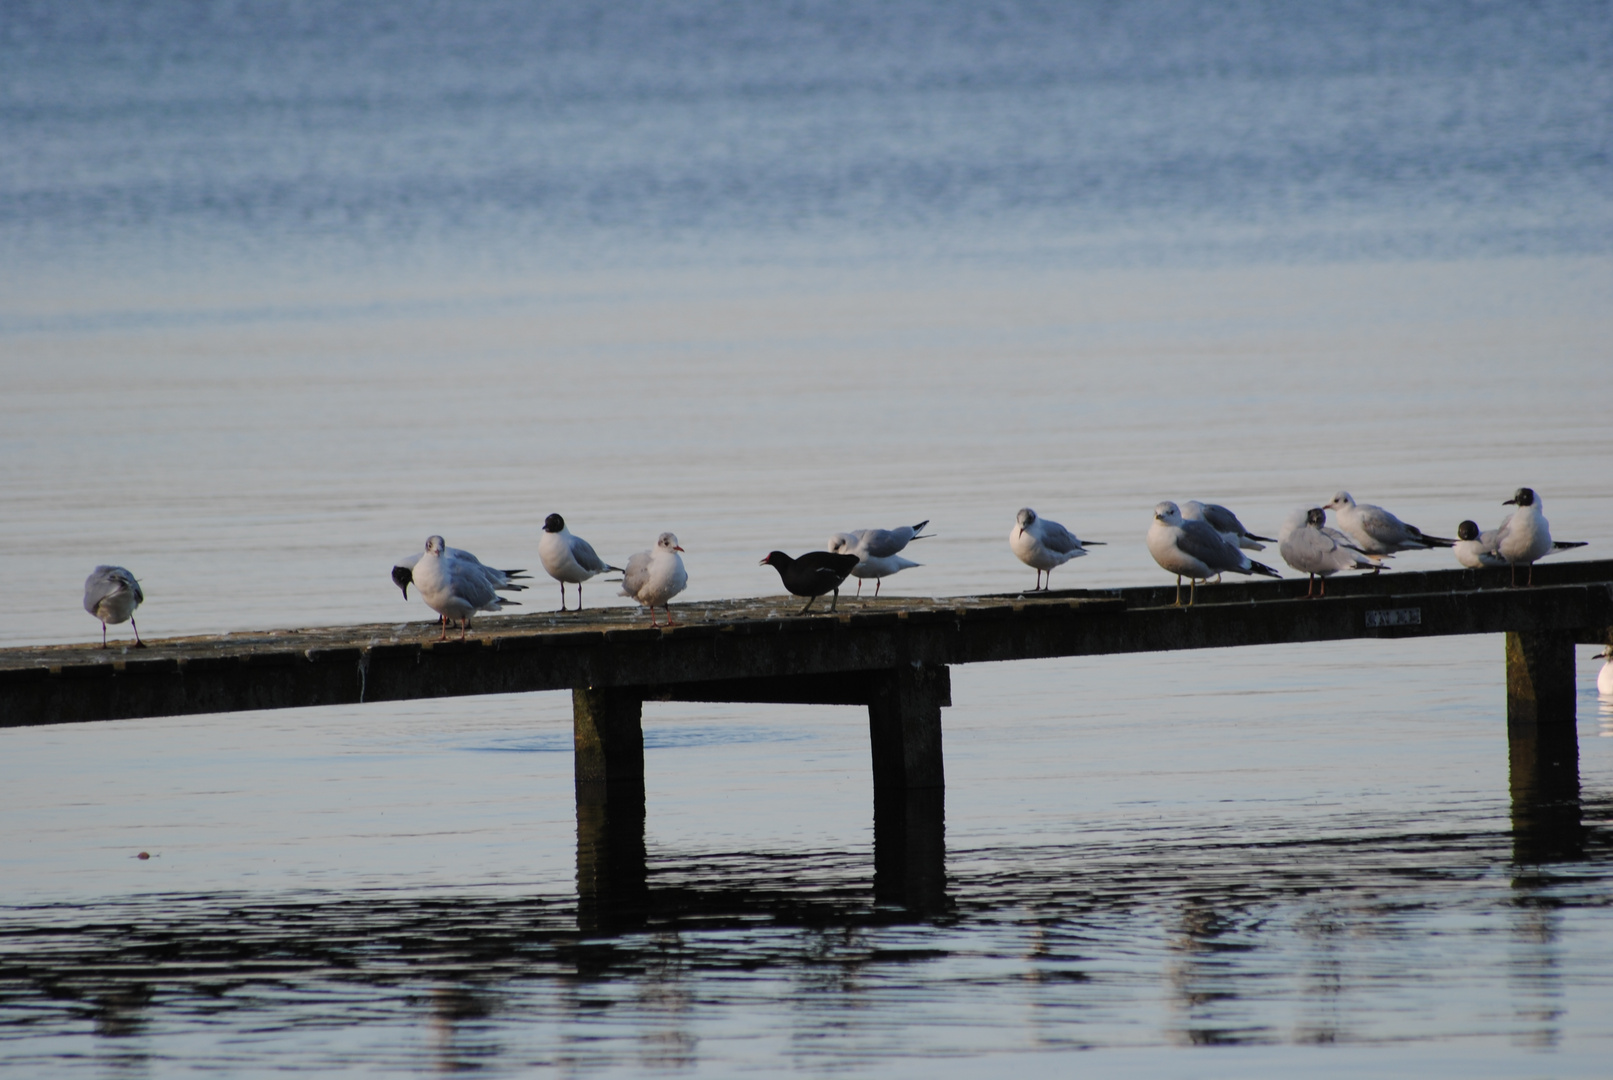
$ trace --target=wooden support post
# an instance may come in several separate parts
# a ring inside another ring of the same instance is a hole
[[[1506,632],[1507,703],[1509,731],[1541,725],[1566,725],[1572,730],[1576,713],[1574,634],[1569,631]]]
[[[923,665],[914,663],[879,673],[868,706],[875,789],[904,790],[944,787],[941,717],[941,708],[951,704],[949,669],[942,665]]]
[[[643,924],[648,896],[645,842],[645,801],[642,723],[642,691],[634,688],[573,688],[577,848],[578,928],[585,932],[612,932]]]
[[[634,688],[579,688],[573,688],[575,779],[577,784],[601,782],[613,785],[625,782],[642,787],[644,780],[642,713],[643,690]]]

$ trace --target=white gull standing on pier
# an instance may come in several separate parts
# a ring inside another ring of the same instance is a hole
[[[1303,511],[1304,519],[1299,526],[1285,531],[1279,547],[1281,556],[1291,567],[1308,575],[1307,599],[1313,595],[1318,577],[1322,578],[1321,589],[1314,595],[1325,596],[1325,578],[1343,569],[1377,570],[1379,565],[1352,544],[1340,541],[1341,534],[1325,526],[1325,511],[1318,507]]]
[[[570,533],[561,514],[552,513],[547,516],[539,546],[540,559],[547,573],[560,583],[562,602],[561,611],[567,611],[564,584],[568,582],[578,585],[578,611],[582,611],[582,583],[605,571],[623,572],[622,568],[610,565],[598,555],[587,541]]]
[[[1534,562],[1557,551],[1572,547],[1584,546],[1585,542],[1554,542],[1551,536],[1549,523],[1543,514],[1543,503],[1535,491],[1527,487],[1521,487],[1502,505],[1514,505],[1518,508],[1503,521],[1496,531],[1495,551],[1512,569],[1512,584],[1516,586],[1516,568],[1521,563],[1529,567],[1527,584],[1532,585],[1532,570]]]
[[[664,532],[659,535],[654,547],[631,556],[624,571],[621,595],[628,596],[649,608],[653,626],[657,625],[655,617],[655,606],[666,609],[668,619],[667,626],[673,625],[668,604],[671,598],[685,589],[687,584],[687,573],[679,553],[684,551],[674,533]]]
[[[1403,522],[1393,514],[1376,505],[1356,503],[1347,491],[1338,491],[1324,507],[1334,511],[1340,529],[1347,534],[1361,551],[1371,557],[1390,555],[1400,551],[1454,546],[1455,540],[1425,534],[1418,528]]]
[[[477,611],[499,611],[505,605],[519,606],[516,602],[498,595],[496,581],[504,572],[492,570],[468,553],[454,554],[439,534],[427,538],[424,551],[412,569],[412,579],[422,600],[444,619],[440,641],[446,638],[447,620],[459,620],[462,628],[461,641],[467,637],[470,617]],[[525,587],[505,585],[507,589]]]
[[[100,620],[103,628],[103,648],[107,647],[107,625],[129,621],[135,633],[135,647],[144,648],[133,616],[135,610],[143,601],[143,593],[138,582],[129,570],[119,566],[97,565],[86,580],[83,604],[85,610]]]
[[[922,565],[898,555],[913,540],[925,538],[930,534],[922,534],[922,529],[928,524],[927,520],[912,526],[905,526],[894,529],[866,529],[836,534],[830,538],[826,549],[832,553],[856,554],[861,561],[850,573],[859,579],[857,592],[860,597],[861,580],[876,579],[875,599],[878,595],[882,578],[906,569]]]
[[[1227,541],[1218,530],[1206,522],[1183,519],[1176,503],[1165,501],[1156,505],[1147,538],[1149,552],[1161,567],[1177,576],[1176,606],[1180,606],[1180,581],[1184,575],[1190,579],[1189,607],[1195,602],[1197,582],[1225,572],[1281,577],[1280,573],[1263,564],[1250,560],[1241,549]]]
[[[1010,534],[1011,549],[1020,560],[1038,571],[1036,587],[1032,591],[1043,591],[1042,573],[1046,572],[1048,583],[1045,588],[1050,589],[1051,570],[1071,560],[1086,555],[1086,546],[1104,546],[1102,541],[1082,541],[1057,522],[1041,517],[1029,507],[1018,510],[1016,524]]]

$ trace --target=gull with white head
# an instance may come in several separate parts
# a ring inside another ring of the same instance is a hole
[[[1400,551],[1454,546],[1455,540],[1428,535],[1416,527],[1403,522],[1393,514],[1376,505],[1358,504],[1347,491],[1338,491],[1324,507],[1334,512],[1338,525],[1364,554],[1374,557],[1390,555]]]
[[[622,595],[630,597],[651,610],[652,626],[656,626],[655,609],[658,605],[666,610],[669,628],[673,623],[668,602],[687,587],[687,573],[679,553],[684,551],[673,532],[662,532],[654,546],[631,556],[623,573]]]
[[[1073,559],[1087,555],[1086,546],[1103,546],[1103,542],[1089,540],[1083,542],[1059,523],[1039,516],[1033,509],[1027,507],[1019,510],[1016,516],[1016,524],[1010,534],[1010,545],[1013,552],[1022,562],[1038,571],[1035,592],[1050,589],[1051,570]],[[1046,572],[1048,584],[1044,587],[1042,576]]]
[[[462,628],[461,641],[466,639],[470,617],[477,611],[497,612],[507,605],[519,606],[516,602],[498,595],[497,589],[521,589],[525,586],[495,583],[506,574],[486,566],[469,553],[449,548],[440,534],[427,538],[424,550],[411,569],[412,581],[423,601],[443,619],[440,641],[446,639],[447,620],[459,620]]]
[[[1246,550],[1259,551],[1264,550],[1264,543],[1278,542],[1271,538],[1258,535],[1248,530],[1233,512],[1222,505],[1202,502],[1198,500],[1188,500],[1180,504],[1180,511],[1184,520],[1203,520],[1219,531],[1228,542]]]
[[[134,630],[136,648],[147,647],[140,639],[137,626],[133,617],[135,609],[143,602],[143,593],[138,581],[126,568],[99,564],[86,579],[83,603],[85,610],[100,620],[103,628],[103,648],[107,648],[106,625],[129,621]]]
[[[1261,563],[1250,560],[1241,549],[1230,543],[1207,522],[1183,519],[1176,502],[1165,501],[1156,505],[1147,537],[1147,545],[1151,555],[1161,567],[1177,576],[1175,607],[1180,605],[1180,581],[1185,575],[1190,581],[1189,607],[1195,602],[1197,582],[1225,572],[1281,577],[1280,573]]]
[[[923,565],[898,555],[911,541],[925,538],[932,534],[922,534],[922,529],[929,524],[927,520],[914,525],[890,529],[866,529],[834,534],[828,541],[827,550],[834,554],[856,554],[860,561],[850,574],[859,579],[857,592],[860,597],[861,580],[876,579],[876,600],[879,593],[881,580],[902,570]]]

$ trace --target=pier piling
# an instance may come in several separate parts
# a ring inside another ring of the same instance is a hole
[[[1560,630],[1508,631],[1505,636],[1508,731],[1537,726],[1565,725],[1572,729],[1576,714],[1575,634]]]

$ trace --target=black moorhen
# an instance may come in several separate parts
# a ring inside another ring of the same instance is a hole
[[[861,560],[858,555],[833,553],[825,551],[811,551],[796,559],[776,549],[760,561],[759,565],[770,565],[777,569],[786,588],[792,594],[810,598],[799,614],[806,614],[816,598],[832,591],[834,595],[830,610],[834,612],[838,597],[838,588]]]

